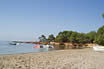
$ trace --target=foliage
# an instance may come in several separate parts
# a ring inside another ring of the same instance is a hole
[[[97,32],[97,33],[94,31],[92,31],[86,34],[84,33],[80,33],[71,31],[67,31],[59,32],[57,36],[56,35],[56,39],[52,33],[50,36],[49,34],[48,39],[43,35],[42,34],[40,38],[39,36],[39,40],[42,42],[47,41],[52,42],[50,41],[54,41],[62,43],[66,42],[77,43],[94,43],[95,42],[100,45],[104,45],[104,26],[103,26],[99,28]],[[104,19],[104,12],[102,15]]]
[[[59,32],[59,33],[56,37],[55,41],[60,42],[68,42],[70,40],[68,40],[72,32],[73,31],[62,31],[64,32]]]
[[[73,43],[88,43],[89,42],[89,38],[86,34],[82,33],[73,32],[70,38],[70,42]]]
[[[70,35],[69,41],[72,43],[77,43],[78,42],[77,37],[78,33],[76,32],[72,32],[71,37]]]
[[[42,42],[47,41],[46,36],[45,35],[41,35],[39,38],[40,41]]]
[[[76,39],[78,44],[79,43],[89,43],[89,37],[84,33],[78,33]]]
[[[102,45],[104,45],[104,26],[103,26],[99,28],[97,32],[95,40],[97,44]]]
[[[89,36],[89,42],[92,43],[93,43],[95,39],[96,33],[95,31],[92,31],[88,33],[87,34],[88,38]]]
[[[54,35],[52,34],[50,35],[49,36],[47,40],[50,42],[54,41],[55,39]]]
[[[103,19],[104,17],[104,12],[102,15]]]
[[[62,31],[64,32],[59,32],[59,33],[56,37],[55,41],[60,42],[65,42],[78,43],[88,43],[89,41],[89,36],[88,38],[87,34],[81,33],[70,31]]]
[[[49,41],[50,42],[54,41],[62,43],[66,42],[77,43],[83,43],[81,44],[86,43],[91,43],[95,42],[100,45],[104,45],[104,26],[103,26],[99,28],[97,32],[97,33],[94,31],[92,31],[88,33],[80,33],[71,31],[67,31],[59,32],[57,36],[56,35],[56,39],[53,34],[49,35],[47,39],[45,36],[46,35],[41,35],[41,37],[39,37],[39,40],[42,42],[46,41],[45,42]]]
[[[55,41],[58,42],[63,42],[64,40],[64,38],[61,31],[56,37]]]

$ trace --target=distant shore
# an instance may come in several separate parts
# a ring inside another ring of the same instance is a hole
[[[58,45],[73,45],[71,44],[76,45],[80,44],[79,45],[81,44],[84,45],[97,45],[94,43],[75,43],[65,42],[59,43],[61,42],[46,42],[34,41],[16,41],[14,42],[21,43],[28,43],[41,44],[45,44]]]
[[[92,50],[94,49],[90,48],[85,48],[87,49],[78,49],[72,50],[74,49],[68,50],[59,50],[51,52],[46,52],[36,53],[22,54],[10,55],[4,56],[0,56],[0,69],[104,69],[104,65],[102,64],[104,64],[103,59],[104,61],[104,52],[96,52]]]
[[[94,43],[77,43],[63,42],[46,42],[32,41],[14,41],[17,43],[26,43],[39,44],[48,45],[46,44],[55,46],[56,49],[73,49],[78,48],[76,49],[80,48],[79,49],[83,48],[96,46],[96,44]]]

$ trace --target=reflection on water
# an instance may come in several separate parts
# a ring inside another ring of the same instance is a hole
[[[37,52],[41,52],[54,51],[55,49],[41,48],[34,48],[34,44],[22,43],[21,43],[18,45],[12,45],[8,44],[8,41],[0,41],[0,55],[11,54],[24,53]]]

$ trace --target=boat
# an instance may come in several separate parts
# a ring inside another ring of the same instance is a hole
[[[16,45],[20,45],[20,43],[16,43]]]
[[[34,48],[54,48],[54,46],[50,45],[34,45]]]
[[[54,48],[54,46],[50,45],[49,48]]]
[[[13,42],[9,42],[10,45],[16,45],[16,42],[12,41]]]
[[[97,46],[99,45],[95,46],[92,48],[96,51],[104,51],[104,46]]]
[[[11,45],[19,45],[21,44],[14,41],[12,41],[8,43]]]
[[[43,48],[54,48],[54,46],[50,45],[43,45]]]
[[[40,45],[34,45],[34,48],[40,48]]]
[[[40,45],[40,48],[44,48],[43,45]]]

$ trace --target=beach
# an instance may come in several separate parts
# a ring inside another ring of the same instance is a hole
[[[0,69],[104,69],[104,52],[97,52],[95,51],[91,48],[88,48],[84,49],[75,49],[59,50],[47,52],[33,53],[22,54],[8,55],[1,55],[0,58]]]

